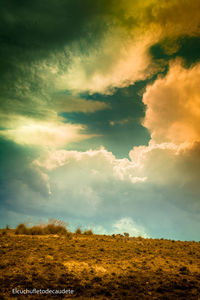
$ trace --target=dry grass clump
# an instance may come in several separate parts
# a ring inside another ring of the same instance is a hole
[[[70,234],[64,225],[56,224],[50,223],[52,224],[42,225],[37,225],[29,228],[24,224],[19,224],[16,229],[15,232],[15,234],[35,235],[46,235],[53,234],[64,235],[68,235]]]

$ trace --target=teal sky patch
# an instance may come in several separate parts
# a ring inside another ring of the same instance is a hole
[[[87,133],[90,134],[100,135],[86,141],[82,141],[78,143],[70,145],[70,149],[74,149],[84,151],[90,148],[95,149],[99,148],[100,146],[104,146],[109,151],[113,152],[113,154],[120,158],[127,157],[129,152],[134,146],[143,145],[147,145],[150,138],[148,130],[141,125],[142,120],[145,115],[145,106],[142,102],[142,97],[139,92],[147,85],[147,81],[139,82],[134,85],[127,87],[128,88],[117,89],[113,95],[105,95],[97,94],[89,95],[85,93],[80,96],[85,99],[102,101],[109,104],[111,108],[89,114],[90,113],[68,113],[66,112],[61,114],[66,120],[68,122],[76,124],[78,123],[87,126]]]

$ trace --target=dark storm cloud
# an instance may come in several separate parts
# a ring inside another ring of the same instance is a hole
[[[59,48],[71,41],[78,39],[82,36],[88,37],[92,40],[91,34],[98,36],[98,32],[107,24],[94,22],[94,18],[104,13],[105,10],[101,4],[105,4],[105,1],[98,2],[88,1],[35,1],[1,1],[1,41],[8,51],[7,55],[13,53],[20,55],[21,59],[26,58],[20,51],[32,50],[36,52],[30,52],[30,55],[33,55],[32,59],[37,58],[38,55],[46,54],[46,50],[49,51],[53,49]],[[86,26],[90,23],[90,27]]]
[[[98,3],[91,1],[1,1],[0,20],[0,64],[1,72],[0,76],[1,88],[1,104],[4,109],[30,115],[34,110],[32,101],[27,99],[31,94],[41,95],[42,85],[36,71],[33,67],[34,62],[38,63],[41,59],[45,59],[50,54],[62,50],[67,60],[69,60],[68,54],[63,49],[64,46],[75,40],[80,40],[80,44],[85,38],[88,45],[92,43],[98,39],[100,33],[106,26],[105,22],[95,22],[95,18],[103,13],[104,9],[101,4],[105,4],[104,1]],[[28,77],[29,80],[28,87],[24,86],[23,90],[19,92],[19,88]],[[22,107],[21,101],[28,103],[29,108]],[[13,109],[12,102],[16,103]],[[60,61],[61,66],[63,61]]]
[[[80,44],[80,50],[84,52],[88,51],[87,47],[96,42],[110,25],[114,22],[113,18],[119,19],[121,18],[113,7],[114,2],[111,0],[107,1],[103,0],[92,1],[92,0],[64,0],[58,1],[50,0],[38,1],[40,0],[30,1],[26,1],[2,0],[0,14],[0,48],[1,78],[9,73],[13,71],[13,67],[17,67],[21,61],[28,64],[38,59],[46,57],[50,52],[59,50],[66,45],[78,40]]]
[[[152,46],[149,51],[152,56],[154,60],[161,60],[161,61],[166,63],[166,66],[168,61],[177,57],[181,57],[184,61],[184,65],[189,68],[193,64],[197,63],[200,59],[200,37],[183,37],[176,40],[165,39],[165,40]]]

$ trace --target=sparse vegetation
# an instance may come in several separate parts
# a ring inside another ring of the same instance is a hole
[[[66,229],[67,234],[60,234],[54,229],[63,225],[55,222],[47,225],[40,225],[28,227],[23,224],[18,225],[16,230],[0,230],[0,268],[4,272],[0,272],[1,299],[12,299],[11,292],[12,288],[24,289],[28,288],[47,289],[60,289],[69,288],[74,290],[74,294],[69,298],[84,299],[158,299],[189,299],[194,300],[198,299],[200,292],[200,242],[186,242],[155,239],[148,239],[122,236],[107,236],[103,235],[71,233]],[[21,295],[19,299],[43,299],[44,296]],[[58,297],[51,295],[50,300]],[[61,294],[58,298],[63,298],[66,296]],[[42,234],[37,233],[42,229]]]
[[[68,230],[62,225],[56,224],[50,223],[52,224],[43,225],[39,225],[28,228],[25,224],[19,224],[16,229],[15,232],[15,234],[34,235],[47,235],[52,234],[65,235],[69,234]]]

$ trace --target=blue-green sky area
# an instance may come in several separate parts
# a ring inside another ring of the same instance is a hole
[[[92,149],[99,148],[103,146],[109,151],[113,152],[114,155],[119,158],[127,157],[128,159],[129,152],[134,146],[147,145],[150,139],[150,135],[147,129],[142,126],[141,122],[145,115],[145,106],[141,101],[142,96],[140,93],[145,87],[147,85],[147,81],[136,83],[128,87],[118,89],[111,95],[92,94],[94,95],[83,94],[80,96],[84,99],[96,100],[106,102],[110,108],[105,110],[94,112],[93,114],[87,113],[73,112],[67,113],[65,112],[61,114],[66,120],[67,122],[84,124],[87,128],[87,133],[97,135],[84,143],[80,142],[75,145],[71,145],[70,149],[76,148],[77,150],[84,151],[91,148]]]
[[[83,228],[91,228],[97,233],[106,234],[127,232],[135,236],[154,237],[187,240],[199,240],[200,228],[200,191],[199,187],[200,167],[200,3],[194,0],[179,1],[137,0],[123,1],[105,0],[21,1],[8,0],[0,2],[0,178],[0,227],[8,225],[14,227],[19,223],[35,224],[39,222],[47,222],[49,218],[59,219],[69,223],[72,230],[79,226]]]

